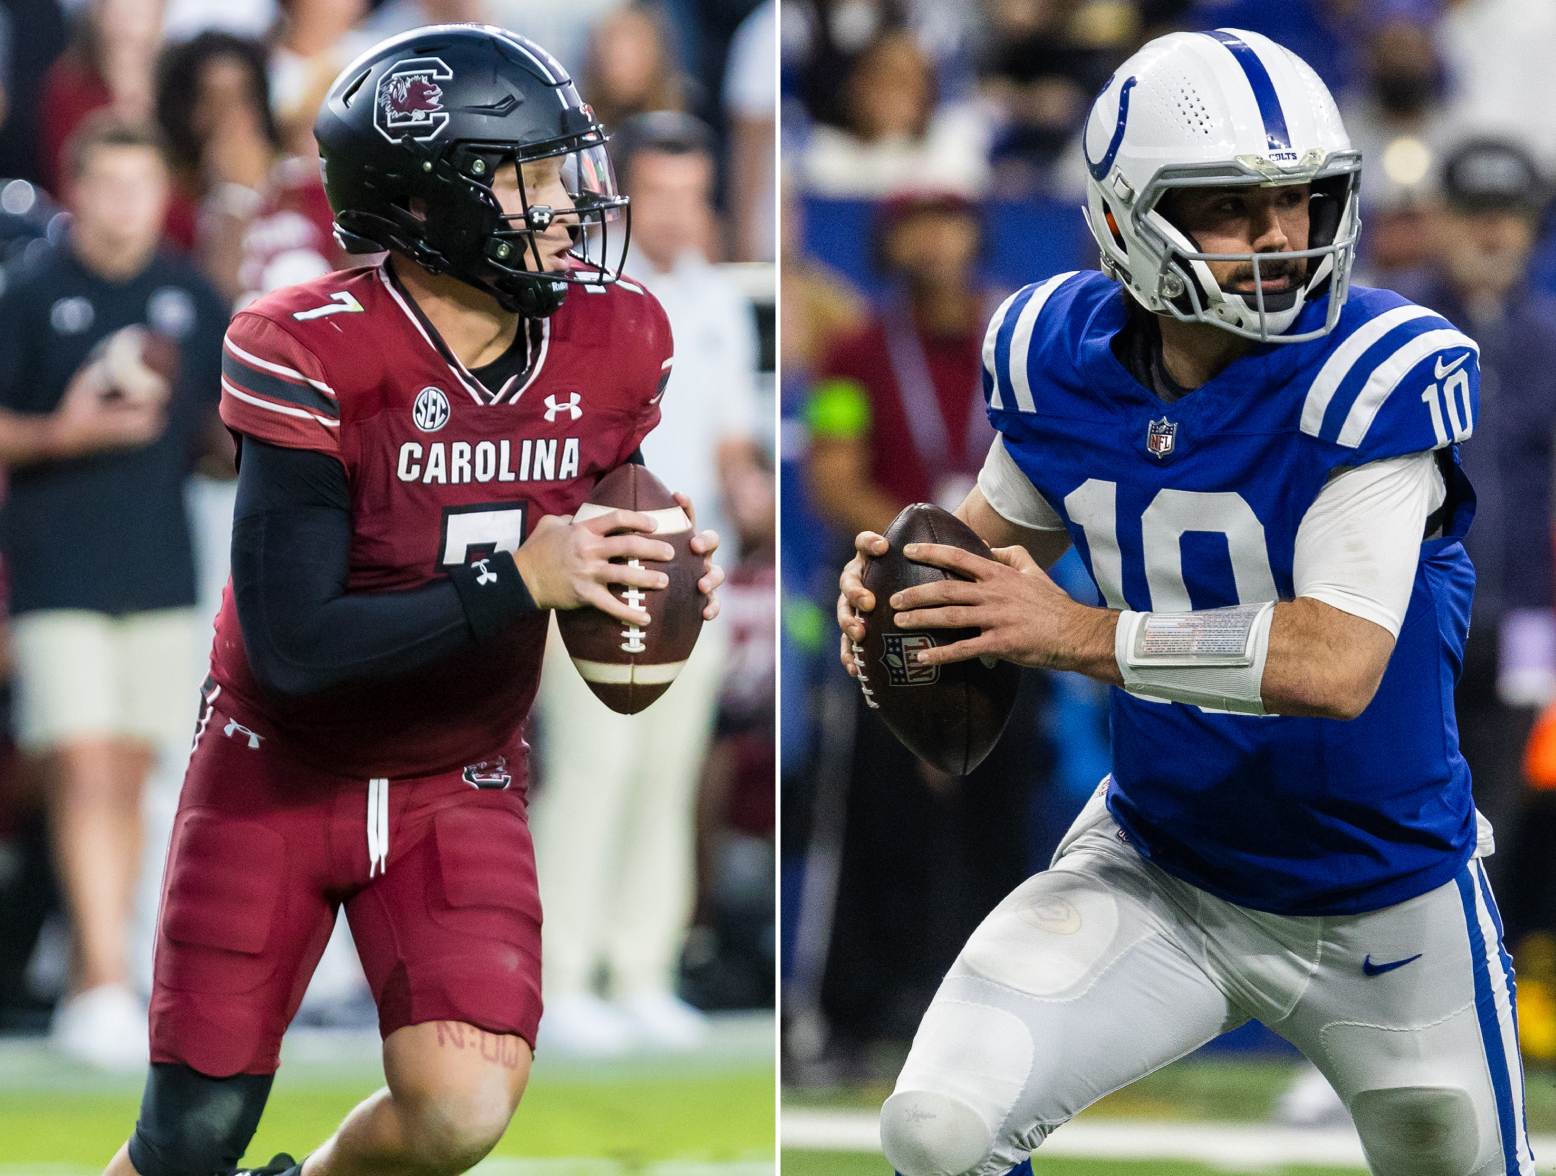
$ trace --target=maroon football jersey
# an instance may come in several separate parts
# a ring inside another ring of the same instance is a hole
[[[517,548],[541,517],[574,512],[602,474],[624,463],[656,423],[673,350],[667,318],[656,299],[635,282],[573,287],[559,311],[540,322],[536,358],[527,374],[489,391],[449,354],[383,266],[348,270],[274,292],[239,312],[228,329],[220,414],[233,431],[273,444],[322,452],[341,461],[353,501],[349,591],[382,592],[420,587],[453,567]],[[300,699],[274,697],[257,685],[248,663],[229,581],[216,627],[211,669],[226,707],[252,717],[256,731],[271,731],[299,758],[348,776],[397,778],[431,773],[504,755],[521,763],[521,727],[537,688],[547,621],[544,612],[521,620],[498,639],[403,679],[360,683]]]

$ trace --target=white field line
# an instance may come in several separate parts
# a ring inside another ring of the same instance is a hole
[[[1359,1141],[1351,1128],[1290,1128],[1261,1123],[1163,1123],[1097,1117],[1077,1120],[1059,1129],[1044,1142],[1038,1154],[1079,1158],[1180,1160],[1238,1169],[1270,1168],[1293,1165],[1366,1167]],[[860,1110],[784,1110],[780,1137],[784,1148],[879,1153],[877,1114]],[[1541,1172],[1556,1172],[1556,1135],[1533,1136],[1532,1142]]]

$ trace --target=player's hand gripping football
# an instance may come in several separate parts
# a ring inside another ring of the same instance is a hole
[[[842,632],[840,647],[840,658],[844,667],[851,676],[857,677],[858,673],[853,654],[853,645],[865,639],[865,622],[856,614],[871,611],[875,606],[874,594],[863,587],[862,578],[867,558],[884,556],[890,548],[882,534],[871,531],[864,531],[855,536],[855,555],[844,567],[839,579],[840,593],[836,608],[837,623]]]
[[[975,628],[979,635],[915,653],[918,665],[938,665],[991,656],[1021,665],[1074,670],[1090,662],[1099,648],[1112,652],[1111,626],[1113,613],[1076,602],[1045,573],[1023,546],[995,548],[989,560],[948,545],[915,543],[904,548],[906,558],[967,577],[918,585],[897,592],[886,604],[894,610],[894,624],[905,630]]]
[[[629,606],[610,590],[610,584],[660,590],[669,584],[667,573],[641,564],[668,561],[674,557],[674,549],[666,542],[649,538],[656,526],[652,517],[636,511],[616,510],[576,524],[569,516],[549,516],[542,519],[512,557],[533,599],[540,608],[569,609],[591,606],[629,625],[647,626],[651,619],[647,609]],[[716,532],[697,532],[690,541],[691,550],[704,557],[706,570],[697,587],[708,598],[702,614],[709,621],[719,614],[716,591],[724,579],[723,570],[711,561],[719,542]],[[674,496],[696,525],[691,501],[680,493]]]
[[[668,585],[667,573],[645,565],[672,559],[675,551],[668,543],[648,537],[657,526],[652,517],[636,511],[614,510],[577,524],[569,516],[543,517],[512,557],[535,603],[541,608],[570,609],[592,606],[626,624],[642,627],[651,623],[647,609],[629,606],[610,591],[610,584],[660,590]]]
[[[720,537],[712,530],[696,531],[689,543],[690,548],[694,553],[704,557],[705,574],[698,581],[698,589],[706,598],[703,613],[704,621],[711,621],[719,615],[720,608],[716,595],[717,588],[722,585],[725,579],[724,569],[713,562],[712,557],[720,543]],[[686,513],[695,531],[696,519],[695,509],[688,496],[680,492],[674,492],[673,497]]]

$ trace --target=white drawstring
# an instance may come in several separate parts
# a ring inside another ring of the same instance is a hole
[[[386,874],[389,842],[388,778],[373,778],[369,780],[367,819],[367,840],[370,859],[369,879],[378,874]]]

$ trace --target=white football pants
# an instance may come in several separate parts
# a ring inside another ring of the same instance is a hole
[[[1511,961],[1502,946],[1500,923],[1482,865],[1472,859],[1455,879],[1406,903],[1352,917],[1294,917],[1255,912],[1207,894],[1151,866],[1122,838],[1098,791],[1067,834],[1051,868],[1025,881],[988,916],[971,937],[931,1003],[880,1123],[885,1154],[903,1176],[1001,1176],[1087,1105],[1185,1055],[1253,1017],[1294,1043],[1326,1075],[1348,1107],[1376,1176],[1533,1176],[1513,1007]]]
[[[599,967],[608,969],[614,995],[671,990],[694,896],[694,804],[715,717],[726,636],[721,624],[704,625],[693,653],[670,688],[644,711],[628,717],[611,711],[591,693],[570,660],[552,621],[537,705],[543,725],[541,785],[530,816],[545,918],[543,946],[544,985],[548,998],[588,991]]]

